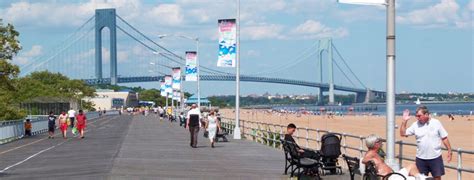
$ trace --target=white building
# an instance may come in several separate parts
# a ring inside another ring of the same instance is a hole
[[[100,109],[102,110],[106,109],[107,110],[124,107],[133,107],[138,106],[138,94],[132,91],[122,91],[116,92],[112,90],[110,90],[98,89],[96,92],[97,96],[92,98],[86,98],[83,100],[90,101],[93,103],[96,110]]]

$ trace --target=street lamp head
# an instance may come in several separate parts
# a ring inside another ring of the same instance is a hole
[[[161,39],[166,37],[170,35],[164,34],[162,34],[157,36],[159,37],[157,38]]]

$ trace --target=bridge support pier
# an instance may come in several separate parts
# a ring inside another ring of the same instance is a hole
[[[355,98],[356,103],[369,103],[373,102],[377,99],[385,99],[385,93],[373,91],[369,89],[367,89],[367,91],[363,93],[357,93],[356,96],[356,100]]]
[[[115,9],[96,9],[95,16],[95,66],[96,79],[102,79],[102,38],[102,31],[104,27],[108,27],[110,34],[110,70],[111,84],[116,86],[117,82],[117,56],[116,33],[116,13]]]

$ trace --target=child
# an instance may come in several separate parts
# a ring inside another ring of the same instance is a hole
[[[26,119],[26,121],[24,125],[25,127],[25,136],[32,136],[31,131],[32,127],[32,123],[31,125],[30,119]]]
[[[76,117],[77,122],[76,127],[77,125],[77,130],[78,130],[80,134],[80,138],[83,139],[84,137],[84,130],[86,126],[86,122],[87,118],[83,112],[83,110],[79,110],[79,114]]]
[[[49,137],[47,138],[52,139],[54,139],[54,135],[56,123],[56,115],[55,117],[53,111],[50,111],[48,118],[48,129]]]
[[[66,111],[62,111],[58,118],[59,123],[60,127],[60,129],[62,133],[64,139],[67,139],[66,135],[68,126],[68,120],[69,120],[66,113],[64,112]]]

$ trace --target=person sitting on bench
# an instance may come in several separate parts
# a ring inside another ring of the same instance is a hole
[[[297,147],[298,152],[304,157],[308,158],[313,159],[319,160],[320,156],[319,155],[316,151],[299,147],[296,142],[292,136],[296,129],[296,128],[295,124],[291,123],[287,126],[287,132],[284,139],[285,141],[294,143]]]
[[[368,136],[367,136],[365,140],[368,151],[365,155],[362,160],[363,163],[366,164],[371,160],[374,164],[377,171],[378,175],[382,176],[386,176],[394,172],[382,159],[378,153],[378,151],[382,146],[383,140],[379,137],[376,135],[372,134]],[[426,176],[422,175],[419,171],[415,164],[410,164],[410,165],[403,168],[397,172],[396,173],[403,175],[403,176],[409,180],[413,180],[426,179]],[[389,177],[389,180],[394,180],[403,179],[402,177],[395,175]]]

